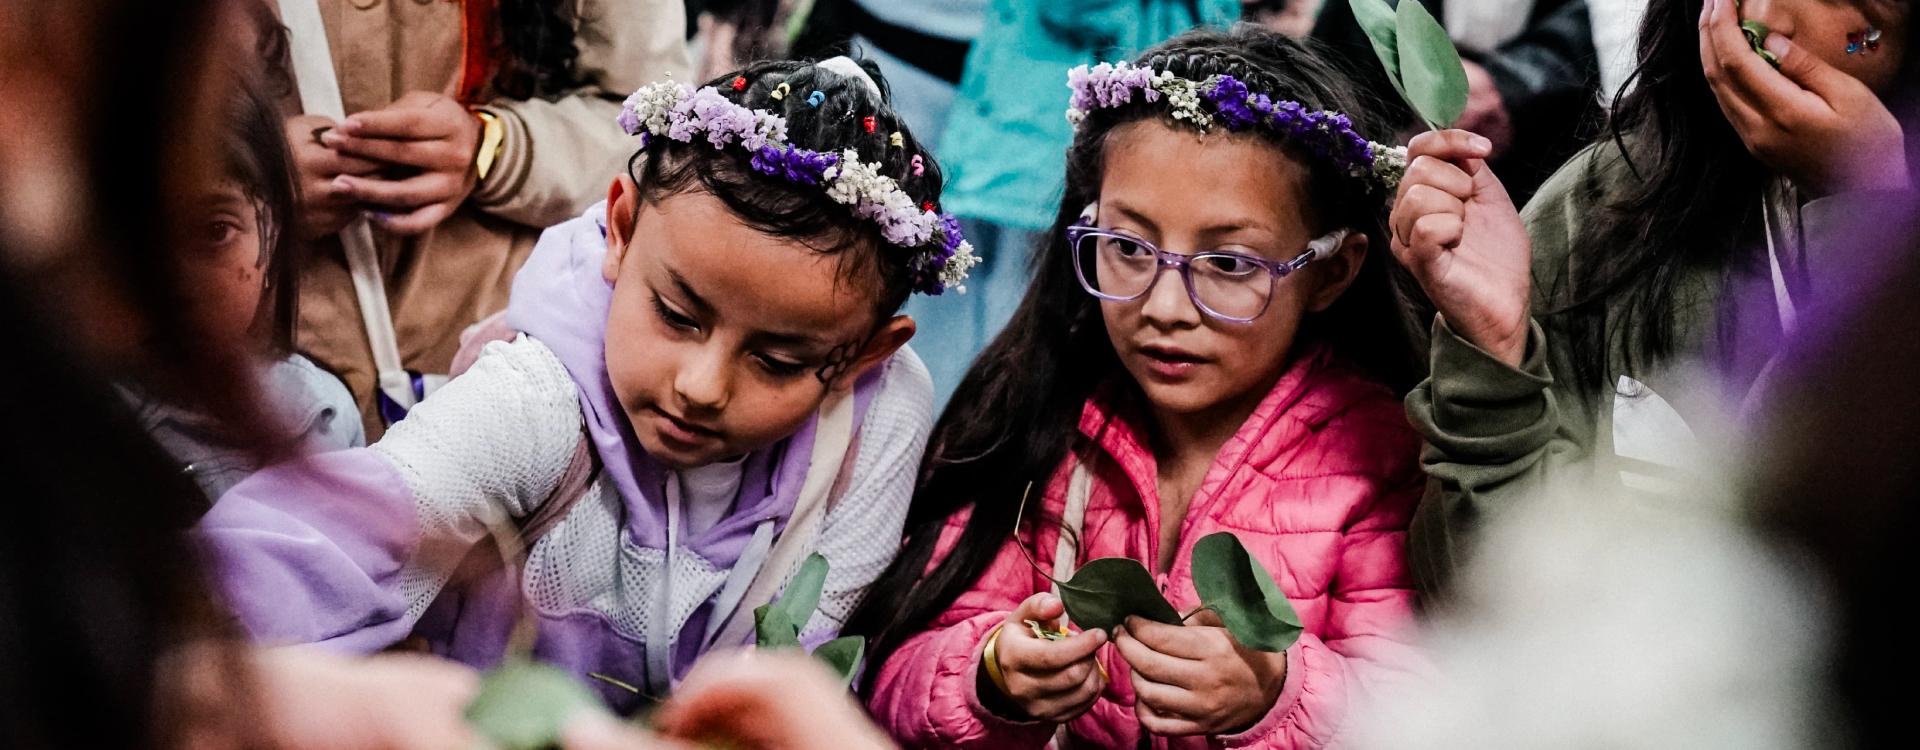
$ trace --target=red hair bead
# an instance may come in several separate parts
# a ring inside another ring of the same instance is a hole
[[[743,76],[738,76],[732,80],[731,85],[734,91],[742,91],[747,87],[748,83],[747,79]]]
[[[876,133],[876,121],[874,116],[867,116],[863,118],[863,127],[867,133]]]

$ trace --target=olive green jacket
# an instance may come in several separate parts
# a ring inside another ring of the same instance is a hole
[[[1606,141],[1584,150],[1546,182],[1522,213],[1532,241],[1534,319],[1524,363],[1515,369],[1455,335],[1437,315],[1433,325],[1429,376],[1406,397],[1408,418],[1426,440],[1422,461],[1431,479],[1428,496],[1410,528],[1411,561],[1424,590],[1435,592],[1468,557],[1482,528],[1500,513],[1567,482],[1592,490],[1595,482],[1658,495],[1681,492],[1687,478],[1715,463],[1699,434],[1730,425],[1728,404],[1740,404],[1775,352],[1781,329],[1765,245],[1733,267],[1686,267],[1675,280],[1676,352],[1668,361],[1649,364],[1640,347],[1639,327],[1622,325],[1624,297],[1608,301],[1605,328],[1611,348],[1605,382],[1613,387],[1596,394],[1569,381],[1573,370],[1562,316],[1548,315],[1549,301],[1562,300],[1580,260],[1570,252],[1586,221],[1634,178],[1615,144]],[[1785,260],[1811,297],[1821,297],[1823,283],[1836,284],[1844,265],[1843,252],[1846,238],[1887,197],[1853,193],[1813,200],[1795,211],[1804,251]]]

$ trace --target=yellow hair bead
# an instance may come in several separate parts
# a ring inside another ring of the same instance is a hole
[[[890,136],[889,140],[892,147],[899,148],[904,148],[904,141],[902,133],[895,131]]]
[[[775,100],[783,100],[790,89],[790,85],[782,81],[771,93],[771,97]]]

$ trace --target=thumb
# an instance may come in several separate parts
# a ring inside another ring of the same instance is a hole
[[[1512,206],[1513,202],[1504,185],[1484,159],[1469,159],[1464,164],[1464,169],[1473,180],[1473,195],[1472,202],[1485,204],[1490,203]]]
[[[1042,592],[1028,597],[1009,615],[1008,623],[1018,624],[1028,620],[1034,620],[1049,624],[1061,617],[1064,613],[1064,604],[1059,597],[1051,593]]]
[[[1806,52],[1780,33],[1770,33],[1762,45],[1779,60],[1778,70],[1788,79],[1830,103],[1848,86],[1864,87],[1858,80],[1821,60],[1818,56]]]

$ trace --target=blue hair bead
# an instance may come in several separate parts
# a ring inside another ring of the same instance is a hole
[[[816,90],[810,94],[807,101],[810,107],[817,107],[824,102],[825,98],[824,93]]]

